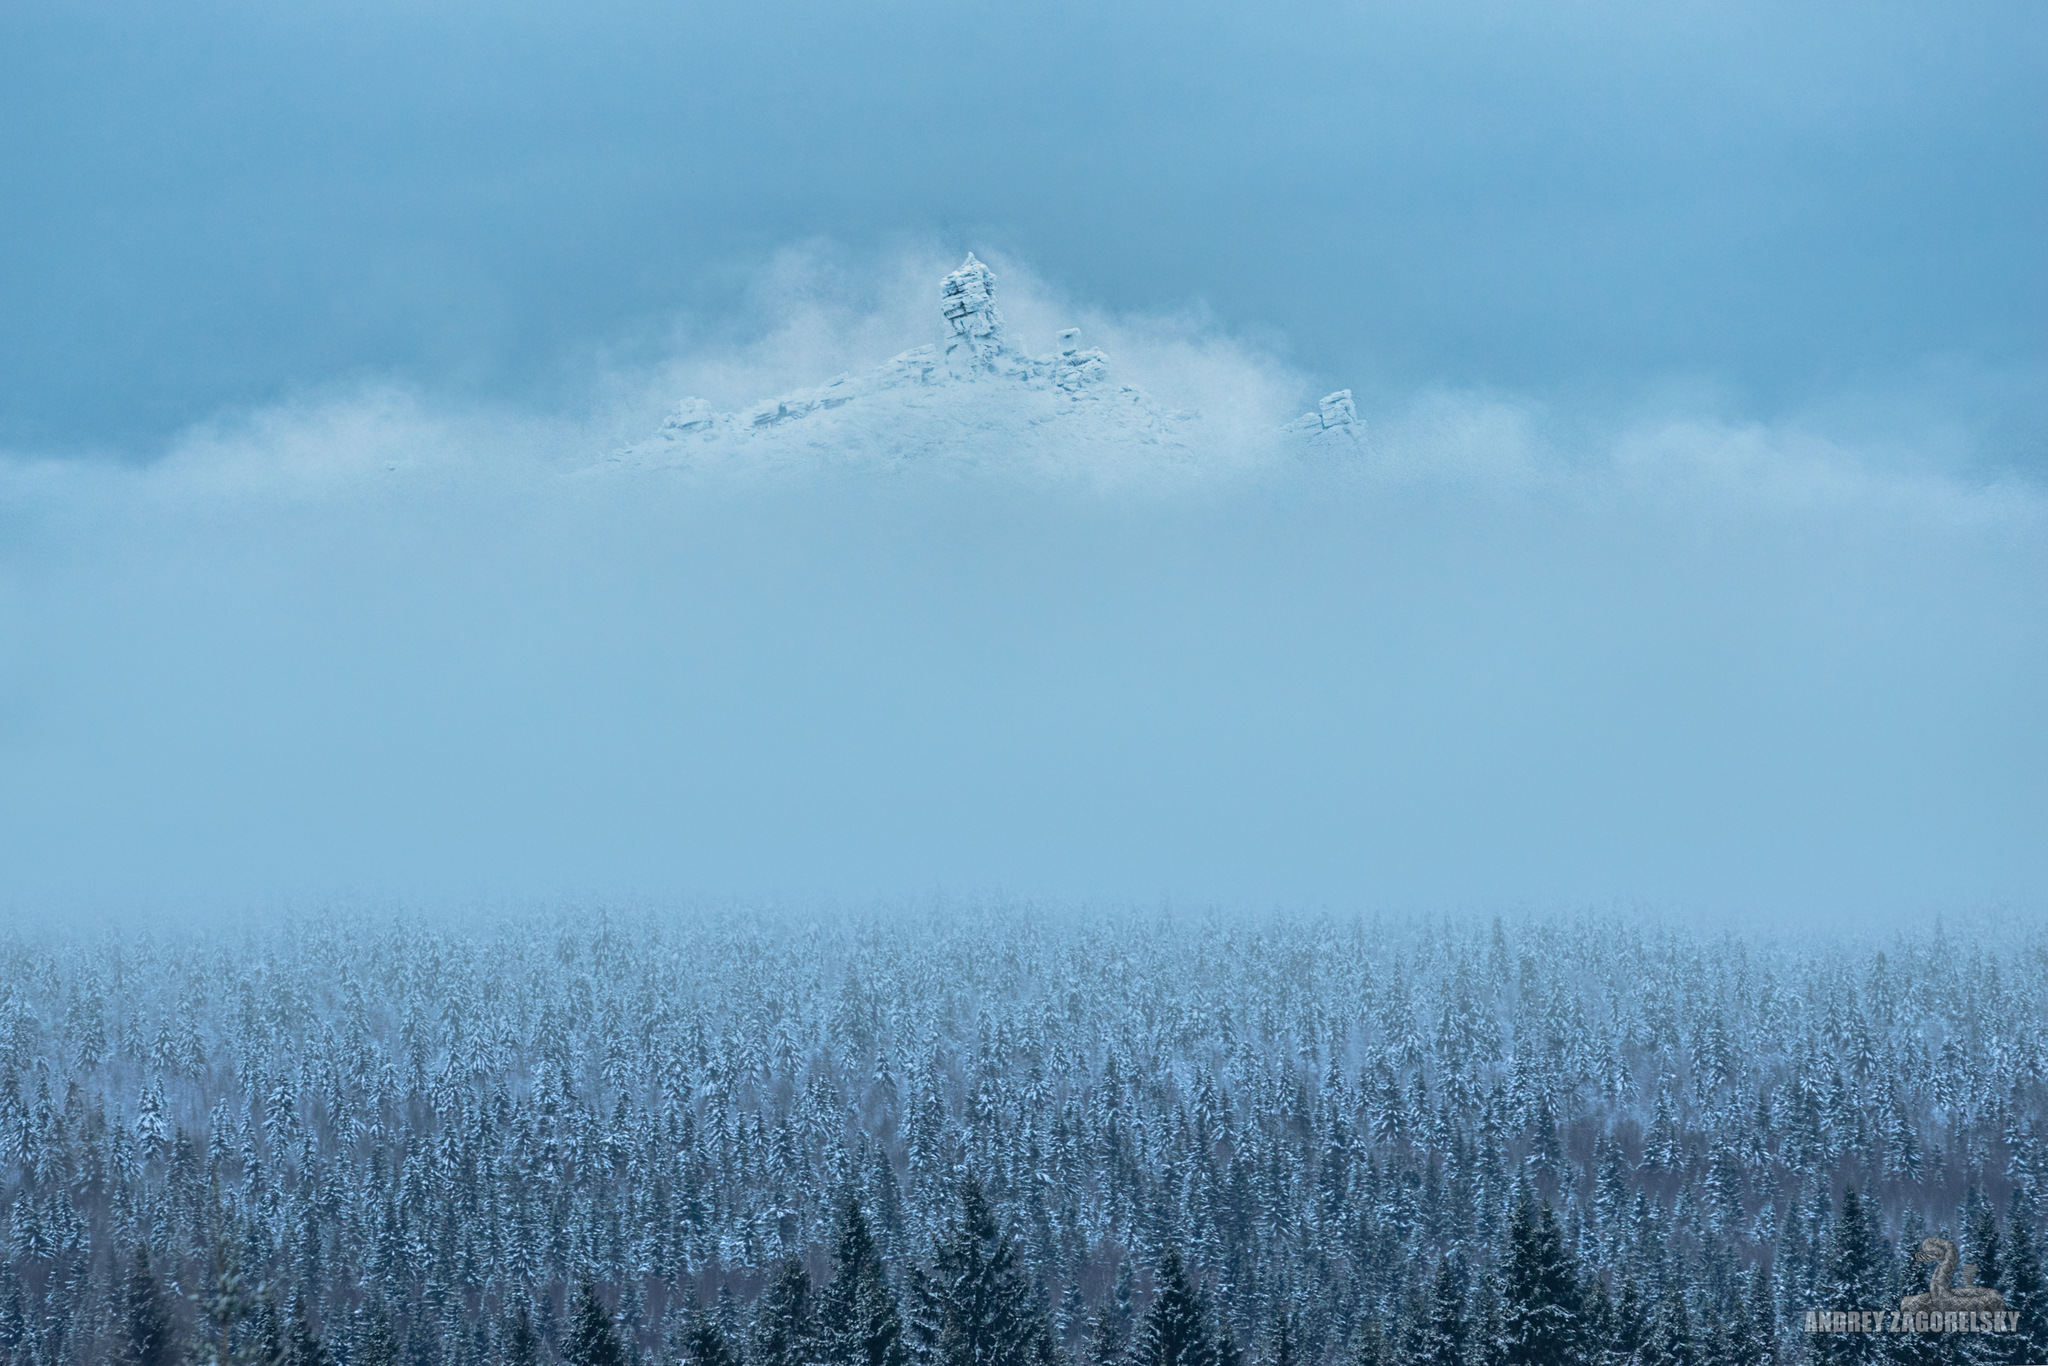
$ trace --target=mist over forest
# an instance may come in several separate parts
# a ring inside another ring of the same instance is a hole
[[[586,909],[457,923],[333,914],[243,930],[11,935],[4,946],[0,1081],[7,1261],[0,1273],[0,1341],[16,1363],[212,1360],[480,1365],[499,1362],[1000,1363],[1727,1363],[2029,1361],[2048,1348],[2038,1204],[2048,1172],[2048,938],[1960,922],[1866,938],[1660,930],[1614,914],[1480,919],[1053,912],[1019,905],[941,903],[857,916],[726,906],[687,915]],[[1945,1236],[2016,1309],[2008,1332],[1813,1335],[1812,1311],[1885,1310],[1927,1287],[1922,1238]]]
[[[2048,1366],[2048,253],[2047,7],[2037,0],[1357,3],[537,0],[8,0],[0,38],[0,1366]]]

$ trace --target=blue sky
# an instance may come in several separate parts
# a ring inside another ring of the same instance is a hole
[[[2041,6],[1488,4],[1240,6],[228,4],[141,8],[81,1],[0,9],[0,907],[108,910],[360,898],[1028,896],[1403,908],[1632,903],[1729,915],[1870,917],[2043,906],[2048,883],[2048,367]],[[1028,476],[798,479],[768,487],[567,478],[689,393],[737,406],[935,339],[935,281],[971,247],[997,263],[1003,306],[1031,342],[1078,320],[1126,381],[1205,412],[1217,435],[1181,481],[1106,490]],[[1373,443],[1354,469],[1251,469],[1224,447],[1342,384],[1355,388]]]

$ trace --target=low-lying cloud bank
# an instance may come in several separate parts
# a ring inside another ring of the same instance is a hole
[[[1305,451],[1278,431],[1319,396],[1272,355],[1189,318],[1101,318],[998,260],[1006,325],[1034,352],[1072,325],[1109,357],[1109,382],[1198,415],[1174,449],[1108,442],[1086,451],[975,430],[952,456],[850,464],[792,438],[771,465],[605,466],[687,394],[729,411],[940,338],[931,259],[851,274],[793,253],[763,282],[761,312],[785,320],[752,336],[704,338],[657,371],[612,371],[594,358],[591,410],[575,419],[452,407],[394,385],[221,418],[147,466],[5,459],[0,472],[0,894],[26,910],[390,894],[434,899],[563,893],[852,895],[999,887],[1025,894],[1437,906],[1640,898],[1714,908],[1905,913],[1935,905],[2038,905],[2048,878],[2048,621],[2041,489],[1973,481],[1950,449],[1700,416],[1702,405],[1596,420],[1504,396],[1435,391],[1362,406],[1370,435],[1354,452]]]

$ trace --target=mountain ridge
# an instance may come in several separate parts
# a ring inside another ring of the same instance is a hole
[[[1165,466],[1193,462],[1203,420],[1199,412],[1166,407],[1138,386],[1114,383],[1107,354],[1084,345],[1078,327],[1060,331],[1053,352],[1033,357],[1008,335],[994,299],[995,273],[972,254],[941,282],[940,303],[948,334],[939,342],[914,347],[865,372],[851,372],[729,412],[718,412],[703,398],[685,398],[650,437],[613,451],[593,468],[667,469],[816,464],[888,467],[944,461],[961,466],[1034,458],[1054,465],[1084,462],[1107,447],[1151,453]],[[1356,454],[1364,450],[1364,426],[1347,388],[1324,397],[1317,409],[1275,429],[1275,437],[1301,454]]]

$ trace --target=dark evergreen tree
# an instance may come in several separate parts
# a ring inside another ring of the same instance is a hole
[[[381,1298],[373,1298],[362,1310],[355,1334],[355,1343],[349,1358],[349,1366],[394,1366],[398,1360],[399,1350],[388,1312]]]
[[[287,1350],[288,1329],[284,1315],[280,1310],[274,1291],[266,1285],[259,1288],[258,1302],[253,1333],[254,1343],[245,1352],[263,1366],[275,1366],[284,1361]]]
[[[751,1366],[804,1366],[811,1358],[811,1349],[817,1338],[811,1279],[800,1258],[786,1258],[762,1297],[756,1312],[753,1337],[748,1357]]]
[[[739,1301],[730,1284],[721,1284],[713,1313],[718,1324],[728,1341],[737,1345],[742,1338],[741,1315]],[[802,1283],[808,1288],[807,1275]]]
[[[1979,1199],[1969,1222],[1964,1257],[1967,1265],[1974,1268],[1972,1284],[1983,1287],[1998,1287],[2002,1285],[2005,1271],[2003,1243],[1996,1213],[1989,1201]]]
[[[1119,1259],[1118,1269],[1112,1292],[1112,1308],[1116,1318],[1116,1327],[1120,1340],[1127,1340],[1136,1322],[1135,1291],[1135,1270],[1133,1258],[1127,1254]]]
[[[426,1306],[420,1304],[409,1317],[402,1360],[406,1366],[448,1366],[442,1361],[440,1335],[425,1311]],[[581,1366],[572,1358],[568,1358],[572,1366]]]
[[[1591,1362],[1601,1361],[1614,1344],[1615,1309],[1603,1279],[1598,1273],[1587,1276],[1582,1296],[1584,1307],[1584,1336],[1582,1341],[1584,1360]]]
[[[1468,1334],[1462,1279],[1452,1257],[1448,1256],[1439,1262],[1431,1282],[1427,1325],[1416,1360],[1417,1366],[1465,1366]]]
[[[1154,1276],[1154,1300],[1141,1321],[1132,1355],[1138,1366],[1214,1366],[1214,1345],[1203,1294],[1188,1278],[1179,1249],[1169,1245]]]
[[[2006,1360],[2013,1363],[2048,1363],[2048,1277],[2044,1277],[2033,1205],[2022,1188],[2015,1188],[2008,1210],[2007,1237],[2002,1279],[1997,1287],[2007,1301],[2008,1311],[2017,1314],[2019,1329],[2006,1344]]]
[[[818,1298],[816,1359],[834,1366],[902,1366],[910,1360],[900,1310],[857,1197],[849,1192],[843,1203],[840,1234],[834,1256],[837,1271]]]
[[[515,1306],[504,1334],[504,1366],[538,1366],[540,1355],[540,1342],[533,1325],[529,1304],[522,1296]]]
[[[960,1186],[960,1211],[935,1248],[930,1273],[917,1279],[915,1289],[921,1304],[911,1324],[912,1356],[936,1366],[1037,1366],[1052,1354],[1051,1327],[1032,1282],[1019,1264],[1013,1242],[1000,1231],[978,1179],[969,1176]]]
[[[1748,1278],[1744,1309],[1748,1349],[1756,1366],[1778,1366],[1780,1359],[1780,1341],[1775,1296],[1770,1268],[1760,1261],[1752,1267]]]
[[[1420,1272],[1411,1272],[1406,1279],[1397,1329],[1395,1335],[1397,1350],[1392,1354],[1403,1363],[1417,1362],[1423,1357],[1431,1328],[1432,1308],[1428,1283]]]
[[[123,1366],[168,1366],[177,1359],[174,1325],[169,1301],[152,1268],[147,1243],[138,1242],[135,1248],[125,1291],[123,1328],[119,1359]]]
[[[1525,1196],[1519,1203],[1510,1229],[1501,1307],[1501,1359],[1508,1366],[1561,1366],[1578,1358],[1582,1341],[1583,1302],[1577,1274],[1551,1207],[1545,1202],[1538,1211],[1532,1198]]]
[[[1366,1315],[1354,1332],[1350,1366],[1393,1366],[1393,1353],[1376,1315]]]
[[[276,1358],[262,1337],[258,1316],[264,1304],[258,1287],[252,1287],[239,1270],[239,1262],[225,1235],[216,1239],[212,1256],[213,1274],[209,1290],[196,1298],[206,1327],[198,1358],[201,1366],[269,1366]]]
[[[1084,1336],[1089,1317],[1086,1301],[1078,1283],[1070,1281],[1063,1292],[1055,1322],[1055,1331],[1061,1341],[1071,1344],[1078,1335]]]
[[[1883,1309],[1887,1284],[1885,1251],[1867,1203],[1853,1186],[1846,1188],[1828,1246],[1820,1288],[1822,1309],[1854,1311]],[[1824,1366],[1877,1366],[1887,1349],[1884,1339],[1872,1333],[1818,1334],[1813,1346],[1813,1358]]]
[[[1647,1356],[1652,1336],[1653,1325],[1647,1300],[1632,1274],[1624,1274],[1613,1300],[1612,1325],[1606,1337],[1603,1359],[1611,1364],[1633,1361]]]
[[[1274,1313],[1266,1349],[1261,1359],[1261,1366],[1299,1366],[1299,1356],[1294,1327],[1294,1316],[1290,1306],[1283,1300]]]
[[[687,1316],[682,1342],[682,1366],[741,1366],[741,1359],[715,1318],[693,1303]]]
[[[313,1325],[305,1298],[300,1298],[295,1303],[290,1318],[290,1327],[282,1358],[285,1366],[335,1366],[333,1355]]]
[[[1124,1359],[1122,1336],[1117,1315],[1112,1311],[1098,1313],[1091,1316],[1083,1349],[1080,1358],[1081,1366],[1120,1366]]]
[[[1644,1366],[1700,1366],[1700,1355],[1682,1288],[1674,1284],[1664,1295],[1655,1323],[1638,1355]]]
[[[586,1278],[582,1285],[572,1317],[568,1340],[564,1345],[562,1355],[567,1366],[625,1366],[626,1353],[612,1315],[601,1298],[594,1282]]]

